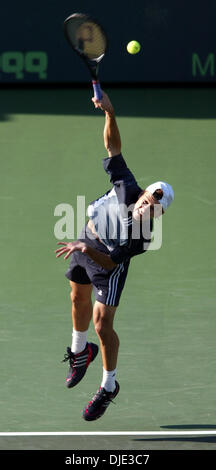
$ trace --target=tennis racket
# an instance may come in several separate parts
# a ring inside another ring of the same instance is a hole
[[[86,14],[74,13],[64,21],[64,30],[65,36],[71,46],[83,60],[89,69],[92,79],[92,83],[95,97],[100,101],[102,98],[102,92],[98,78],[99,63],[103,58],[107,49],[108,41],[105,32],[99,23]]]

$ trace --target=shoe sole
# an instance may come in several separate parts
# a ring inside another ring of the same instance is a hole
[[[92,358],[89,362],[87,366],[84,370],[83,374],[77,381],[71,382],[67,382],[67,378],[65,382],[67,387],[68,388],[72,388],[78,384],[83,378],[84,377],[89,366],[95,359],[97,357],[99,349],[97,345],[93,343],[88,343],[91,347],[93,344],[94,348],[92,348],[93,351]]]
[[[103,410],[100,414],[96,415],[98,416],[90,415],[89,415],[86,413],[87,407],[84,408],[82,412],[82,417],[87,421],[93,421],[99,419],[104,414],[110,403],[108,403],[108,404],[105,409],[104,407]],[[116,380],[116,386],[115,393],[113,395],[112,400],[118,395],[120,388],[120,386],[118,382]]]

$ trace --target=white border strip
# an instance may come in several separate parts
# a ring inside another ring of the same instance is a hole
[[[216,431],[208,430],[203,431],[147,431],[133,432],[135,431],[127,432],[0,432],[0,437],[5,437],[36,436],[93,436],[191,436],[216,435]]]

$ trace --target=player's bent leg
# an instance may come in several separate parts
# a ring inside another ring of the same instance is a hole
[[[119,344],[119,340],[118,336],[113,328],[113,324],[116,307],[108,306],[96,301],[94,306],[93,315],[94,326],[100,342],[100,347],[102,356],[103,368],[104,372],[103,377],[103,381],[97,392],[93,398],[83,410],[83,418],[88,421],[96,420],[102,416],[113,399],[118,393],[120,388],[118,383],[115,379],[115,371],[117,363]],[[106,384],[112,385],[113,382],[113,388],[106,387]],[[106,379],[104,382],[104,376],[105,375]]]
[[[91,284],[80,284],[70,281],[72,289],[71,293],[72,307],[73,336],[72,347],[67,347],[67,353],[65,354],[63,362],[69,361],[69,371],[66,380],[66,387],[71,388],[78,384],[84,376],[90,363],[95,359],[98,353],[98,347],[96,344],[87,342],[87,336],[89,324],[92,316],[92,304],[91,300],[92,286]]]
[[[108,306],[97,301],[96,301],[94,305],[93,316],[94,327],[100,342],[100,346],[102,357],[103,366],[105,370],[110,371],[116,368],[118,354],[119,344],[119,339],[113,327],[114,318],[116,310],[116,307],[112,306]]]
[[[84,331],[88,330],[89,324],[92,317],[92,310],[93,312],[91,296],[92,292],[92,284],[80,284],[70,281],[70,285],[72,290],[70,294],[72,302],[72,318],[73,328],[77,331]]]

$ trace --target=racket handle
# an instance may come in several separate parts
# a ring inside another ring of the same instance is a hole
[[[94,95],[97,99],[97,100],[101,101],[102,97],[102,92],[99,81],[97,81],[93,80],[92,83],[94,91]]]

